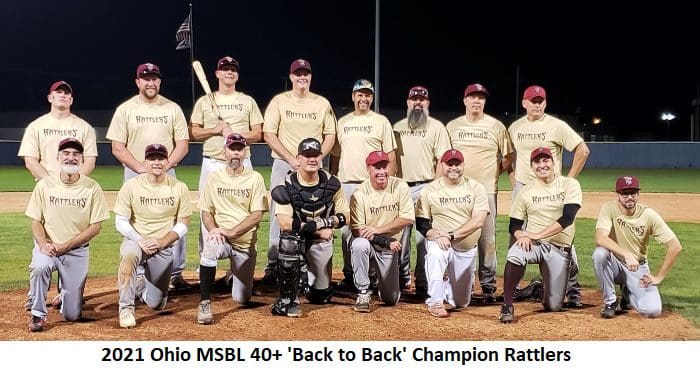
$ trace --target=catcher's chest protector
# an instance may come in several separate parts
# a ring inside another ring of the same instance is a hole
[[[325,171],[319,170],[319,182],[316,186],[306,187],[299,183],[297,173],[293,173],[288,176],[285,184],[289,192],[294,212],[294,217],[303,222],[315,217],[327,217],[335,213],[333,199],[334,194],[340,189],[341,185],[339,181],[336,177],[328,175]]]

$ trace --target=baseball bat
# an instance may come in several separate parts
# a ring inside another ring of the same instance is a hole
[[[214,94],[212,92],[205,73],[200,61],[196,60],[192,62],[193,69],[199,81],[201,86],[208,97],[212,105],[213,109],[219,120],[223,121],[222,117],[217,104],[215,100]]]

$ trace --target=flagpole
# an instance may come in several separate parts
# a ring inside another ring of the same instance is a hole
[[[194,60],[194,55],[193,32],[193,22],[192,9],[192,5],[190,2],[189,6],[190,10],[190,35],[189,33],[190,41],[190,61],[191,83],[191,103],[192,103],[191,107],[194,107],[195,103],[195,94],[194,75],[194,71],[192,67],[191,67]]]

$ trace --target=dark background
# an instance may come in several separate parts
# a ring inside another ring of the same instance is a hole
[[[465,85],[478,80],[492,92],[485,109],[509,125],[522,111],[519,101],[523,89],[530,84],[544,85],[548,94],[548,112],[561,116],[584,132],[614,135],[619,140],[666,140],[667,127],[660,119],[661,112],[668,110],[679,116],[669,125],[668,137],[673,140],[689,140],[691,116],[700,78],[698,14],[690,9],[664,2],[648,8],[632,5],[624,11],[593,2],[565,2],[564,6],[533,2],[479,4],[472,1],[381,1],[381,50],[380,111],[396,114],[404,109],[407,90],[416,83],[430,88],[432,112],[445,121],[463,113],[462,94]],[[314,70],[312,90],[327,97],[342,116],[351,105],[350,92],[356,78],[374,79],[374,0],[336,1],[165,1],[87,1],[4,0],[0,20],[2,55],[0,59],[0,112],[47,111],[46,92],[51,82],[63,78],[71,83],[75,91],[74,111],[80,115],[81,110],[112,110],[120,103],[137,92],[133,82],[136,65],[148,61],[159,65],[164,76],[161,94],[178,102],[187,113],[192,107],[189,50],[176,51],[175,32],[189,12],[188,3],[193,3],[194,57],[202,61],[214,87],[213,69],[217,58],[227,54],[239,59],[242,74],[237,88],[253,96],[263,111],[271,96],[286,89],[289,62],[300,57],[311,61]],[[0,127],[25,127],[26,123],[0,122]],[[593,128],[590,118],[599,116],[603,123]],[[519,69],[519,88],[516,93],[516,70]],[[203,93],[195,80],[195,95]],[[109,122],[91,122],[103,127]]]

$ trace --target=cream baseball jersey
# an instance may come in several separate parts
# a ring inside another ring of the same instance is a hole
[[[332,155],[340,157],[338,177],[341,182],[360,181],[366,180],[369,175],[366,168],[365,159],[370,152],[374,151],[393,152],[397,147],[391,124],[386,117],[380,114],[370,111],[369,113],[360,115],[349,113],[338,120],[337,134],[337,142]]]
[[[435,167],[443,153],[451,148],[448,134],[443,124],[439,121],[429,116],[427,122],[416,129],[411,129],[408,125],[408,120],[405,118],[399,121],[394,125],[393,129],[395,133],[398,146],[397,154],[399,158],[401,178],[406,181],[412,182],[417,181],[425,181],[434,179],[435,175]]]
[[[389,177],[387,187],[383,190],[374,190],[369,179],[364,181],[351,196],[350,209],[350,224],[352,229],[356,229],[363,225],[376,226],[381,226],[387,224],[400,217],[406,219],[415,220],[415,211],[413,201],[410,194],[409,188],[405,181],[395,177]],[[384,235],[400,241],[403,229],[392,235]]]

